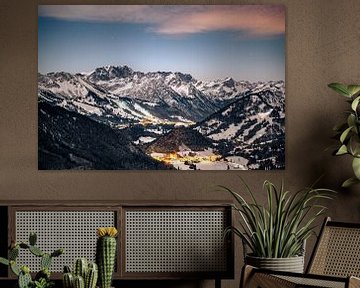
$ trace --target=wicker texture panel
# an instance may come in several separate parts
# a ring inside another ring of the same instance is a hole
[[[54,260],[50,268],[51,272],[62,272],[64,264],[71,266],[76,258],[81,257],[85,257],[89,260],[95,260],[96,240],[96,228],[104,226],[115,226],[115,211],[16,211],[16,239],[18,242],[23,241],[27,242],[30,231],[36,231],[38,240],[37,246],[45,252],[50,253],[59,248],[64,248],[65,253]],[[40,259],[34,256],[28,251],[21,251],[18,258],[18,262],[28,265],[32,272],[40,270]]]
[[[126,251],[125,272],[219,272],[226,271],[226,252],[223,237],[223,232],[226,224],[225,213],[222,211],[197,211],[181,210],[177,211],[156,210],[126,211],[125,218],[126,223],[125,246]]]
[[[325,228],[321,242],[318,247],[317,253],[309,272],[315,274],[337,276],[342,276],[346,277],[351,275],[353,276],[360,277],[360,229],[341,227],[335,227],[327,226]]]
[[[286,280],[295,284],[296,284],[296,287],[305,287],[309,286],[313,287],[340,288],[346,288],[345,281],[342,282],[321,279],[309,278],[296,277],[290,276],[281,276],[277,275],[277,277]]]

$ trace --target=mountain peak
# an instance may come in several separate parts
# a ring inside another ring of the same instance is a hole
[[[117,66],[107,65],[102,67],[96,68],[93,72],[88,75],[89,80],[93,81],[97,81],[101,80],[104,81],[108,81],[115,78],[125,78],[133,74],[134,72],[131,68],[126,65],[122,66]]]

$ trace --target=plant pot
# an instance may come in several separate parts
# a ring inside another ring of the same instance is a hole
[[[298,256],[286,258],[269,258],[257,257],[249,255],[246,255],[245,260],[245,264],[253,266],[259,268],[272,270],[277,271],[295,272],[299,273],[303,273],[304,271],[304,256]]]

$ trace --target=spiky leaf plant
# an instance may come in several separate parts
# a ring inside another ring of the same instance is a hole
[[[327,86],[339,94],[347,98],[347,101],[350,105],[350,109],[347,113],[347,117],[346,122],[343,123],[334,127],[334,131],[337,133],[337,137],[339,140],[339,145],[334,153],[337,156],[349,154],[352,158],[352,167],[354,176],[350,178],[343,182],[342,187],[348,187],[354,184],[360,183],[360,85],[346,85],[338,83],[332,83]]]
[[[243,243],[249,247],[254,257],[277,258],[284,258],[293,257],[301,254],[304,242],[314,232],[316,219],[325,212],[326,207],[318,204],[318,200],[327,199],[332,199],[333,190],[323,189],[306,188],[294,193],[285,190],[282,183],[280,189],[276,188],[274,184],[267,180],[263,183],[267,194],[267,201],[266,206],[261,205],[255,198],[253,193],[247,184],[243,181],[246,192],[250,197],[252,201],[246,201],[244,197],[228,188],[223,186],[221,188],[227,190],[235,199],[237,203],[232,206],[240,214],[240,227],[230,227],[225,231],[226,233],[232,232],[243,240]]]

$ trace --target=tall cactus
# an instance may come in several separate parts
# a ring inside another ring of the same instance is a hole
[[[96,251],[96,259],[99,271],[99,283],[100,288],[110,288],[111,286],[112,276],[114,269],[116,254],[116,237],[118,232],[115,227],[107,227],[105,228],[98,228],[97,233],[98,237]]]

